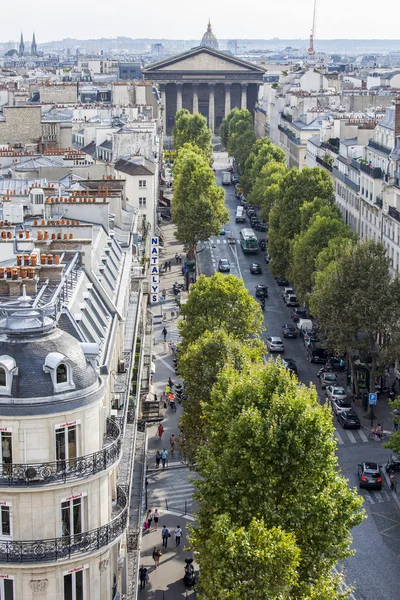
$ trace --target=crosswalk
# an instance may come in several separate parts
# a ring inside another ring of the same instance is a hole
[[[339,445],[343,445],[350,442],[352,444],[369,442],[368,433],[366,433],[362,429],[354,430],[344,429],[340,431],[335,430],[335,436],[337,439]]]
[[[390,502],[392,502],[393,499],[389,493],[385,490],[371,490],[359,489],[359,493],[363,498],[365,503],[372,505]]]
[[[227,244],[228,242],[228,241],[225,237],[225,239],[216,238],[218,239],[214,239],[209,243],[220,244]],[[239,241],[234,238],[230,238],[229,244],[234,244],[239,243],[237,242]]]
[[[165,509],[186,512],[190,513],[193,512],[193,498],[194,486],[187,479],[180,482],[174,482],[174,488],[168,487],[163,488],[158,486],[158,489],[149,489],[149,504],[154,507],[157,507],[161,510]]]

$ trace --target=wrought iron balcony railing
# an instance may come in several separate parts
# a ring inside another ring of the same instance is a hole
[[[51,484],[64,483],[71,480],[82,479],[96,474],[107,469],[117,461],[120,455],[122,442],[121,429],[113,419],[107,419],[106,444],[102,449],[94,453],[68,460],[60,460],[48,463],[17,464],[4,462],[0,464],[0,487],[11,486],[40,486]]]
[[[117,486],[117,500],[116,504],[117,516],[107,524],[86,532],[52,539],[21,541],[0,541],[0,563],[33,563],[50,562],[69,559],[76,555],[94,552],[109,545],[125,531],[128,519],[128,499],[125,490]]]

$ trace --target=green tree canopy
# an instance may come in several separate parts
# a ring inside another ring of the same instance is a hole
[[[212,235],[218,235],[222,227],[229,219],[229,212],[226,208],[224,201],[225,193],[223,189],[217,186],[214,174],[205,155],[197,147],[186,143],[179,151],[174,166],[174,198],[172,206],[172,215],[177,228],[176,237],[188,247],[188,256],[193,258],[197,242],[206,240]]]
[[[335,216],[324,216],[323,212],[329,212],[331,207],[323,207],[325,208],[313,216],[308,228],[296,236],[293,242],[291,250],[291,258],[290,277],[294,284],[299,297],[303,302],[306,298],[307,293],[310,293],[317,259],[320,252],[327,247],[330,240],[334,238],[339,238],[356,239],[355,235],[336,213],[336,211],[332,211]],[[304,209],[304,203],[300,210]]]
[[[274,145],[269,138],[262,138],[255,142],[247,159],[244,166],[244,172],[241,178],[241,185],[244,189],[246,194],[250,193],[258,178],[263,168],[271,162],[286,164],[286,156],[283,150]]]
[[[375,391],[375,376],[400,355],[400,281],[397,274],[393,277],[389,269],[390,261],[382,244],[369,241],[344,247],[339,259],[331,261],[324,271],[316,273],[315,278],[316,283],[309,300],[312,313],[317,317],[320,326],[324,331],[330,348],[340,353],[348,353],[350,358],[357,352],[369,373],[370,391]]]
[[[201,448],[198,457],[198,468],[201,478],[195,482],[196,496],[200,504],[193,535],[193,543],[201,568],[204,557],[199,539],[208,539],[214,528],[215,519],[222,514],[227,515],[235,525],[249,529],[254,518],[260,519],[267,530],[275,528],[294,535],[300,554],[300,563],[297,570],[298,578],[289,598],[306,598],[317,581],[328,580],[335,564],[350,554],[350,530],[362,520],[361,501],[356,491],[350,489],[339,471],[331,412],[328,407],[321,407],[315,390],[298,384],[298,380],[290,375],[280,362],[269,361],[266,366],[254,367],[250,373],[236,373],[228,369],[221,374],[211,396],[211,400],[204,408],[204,417],[211,423],[207,444]],[[330,597],[321,594],[321,599]]]
[[[260,364],[265,350],[264,344],[259,340],[255,339],[247,343],[232,337],[223,328],[203,333],[198,339],[189,344],[185,352],[180,354],[179,363],[179,371],[185,382],[185,387],[188,397],[184,405],[184,411],[180,421],[181,441],[181,446],[189,465],[194,465],[199,448],[204,444],[208,437],[207,422],[203,417],[203,406],[209,402],[211,392],[222,370],[229,367],[239,372],[250,369],[254,364]]]
[[[313,168],[305,168],[301,171],[292,168],[281,181],[269,215],[269,251],[272,257],[271,270],[275,276],[289,276],[290,260],[290,244],[295,235],[300,232],[300,208],[305,201],[312,201],[315,197],[323,200],[332,201],[333,195],[333,187],[331,177],[321,169],[317,167]]]
[[[192,115],[187,109],[182,109],[176,113],[175,120],[175,125],[173,131],[173,141],[176,151],[183,147],[186,143],[190,143],[196,146],[202,150],[210,162],[212,159],[213,150],[212,143],[212,132],[208,127],[206,118],[202,115],[198,113]]]
[[[250,153],[256,138],[254,131],[252,114],[246,109],[242,109],[234,108],[221,123],[220,132],[221,139],[229,154],[234,157],[240,168],[244,168],[244,164]]]
[[[323,271],[331,262],[337,260],[343,253],[348,251],[349,247],[355,242],[350,238],[337,237],[329,240],[328,245],[324,249],[320,251],[317,257],[315,264],[314,281],[319,271]]]
[[[262,329],[263,319],[260,306],[247,290],[242,280],[232,275],[227,276],[217,272],[212,277],[200,276],[196,283],[192,285],[188,300],[182,307],[181,313],[185,318],[179,325],[182,337],[182,345],[185,350],[187,345],[193,343],[205,332],[220,329],[225,329],[229,335],[243,341],[249,340],[258,335]]]
[[[313,200],[304,202],[300,207],[300,231],[304,231],[307,230],[316,215],[325,216],[329,218],[342,220],[340,210],[337,205],[332,202],[330,202],[325,198],[314,198]]]
[[[262,209],[262,214],[264,218],[268,219],[270,210],[279,192],[282,179],[287,173],[287,167],[281,163],[272,161],[265,164],[256,180],[248,197],[249,202],[253,205],[260,206]]]

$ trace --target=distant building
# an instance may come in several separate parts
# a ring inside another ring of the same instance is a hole
[[[207,30],[203,36],[202,40],[200,44],[201,47],[206,47],[211,48],[215,50],[218,50],[218,42],[216,36],[213,34],[210,21],[209,22],[207,28]]]
[[[19,51],[18,53],[20,57],[23,57],[25,53],[25,46],[23,38],[23,35],[21,31],[21,35],[19,47]]]
[[[35,37],[35,33],[33,31],[33,36],[31,46],[31,54],[32,56],[36,56],[37,54],[37,46]]]
[[[140,62],[123,62],[119,64],[119,72],[118,76],[120,80],[138,80],[142,78],[141,70],[141,66]]]

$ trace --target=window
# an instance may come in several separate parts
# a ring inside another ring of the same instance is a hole
[[[71,537],[79,535],[84,531],[83,518],[83,504],[84,498],[82,497],[67,499],[61,503],[61,511],[62,533],[62,537]]]
[[[57,384],[64,383],[68,382],[68,373],[67,366],[63,363],[62,363],[57,367],[56,374],[56,378]]]
[[[87,566],[78,569],[74,569],[71,573],[64,574],[64,600],[85,600],[87,596],[86,595],[86,572]]]
[[[78,422],[73,423],[62,426],[56,426],[55,432],[56,444],[56,461],[72,461],[77,458],[78,454],[77,433]]]
[[[139,188],[146,188],[146,184],[147,184],[146,180],[139,180]]]
[[[2,366],[0,369],[0,386],[5,387],[6,385],[6,372],[4,368]]]
[[[2,537],[6,536],[11,537],[11,505],[8,503],[0,501],[0,513],[1,517],[0,526],[0,536]]]
[[[14,595],[14,582],[12,576],[4,575],[0,575],[0,600],[14,600],[15,596]]]
[[[3,474],[7,474],[7,465],[12,463],[12,433],[8,431],[2,431],[1,434],[1,440],[0,455],[2,466],[2,470]]]
[[[146,206],[146,197],[139,197],[139,207],[141,208],[145,208]]]

